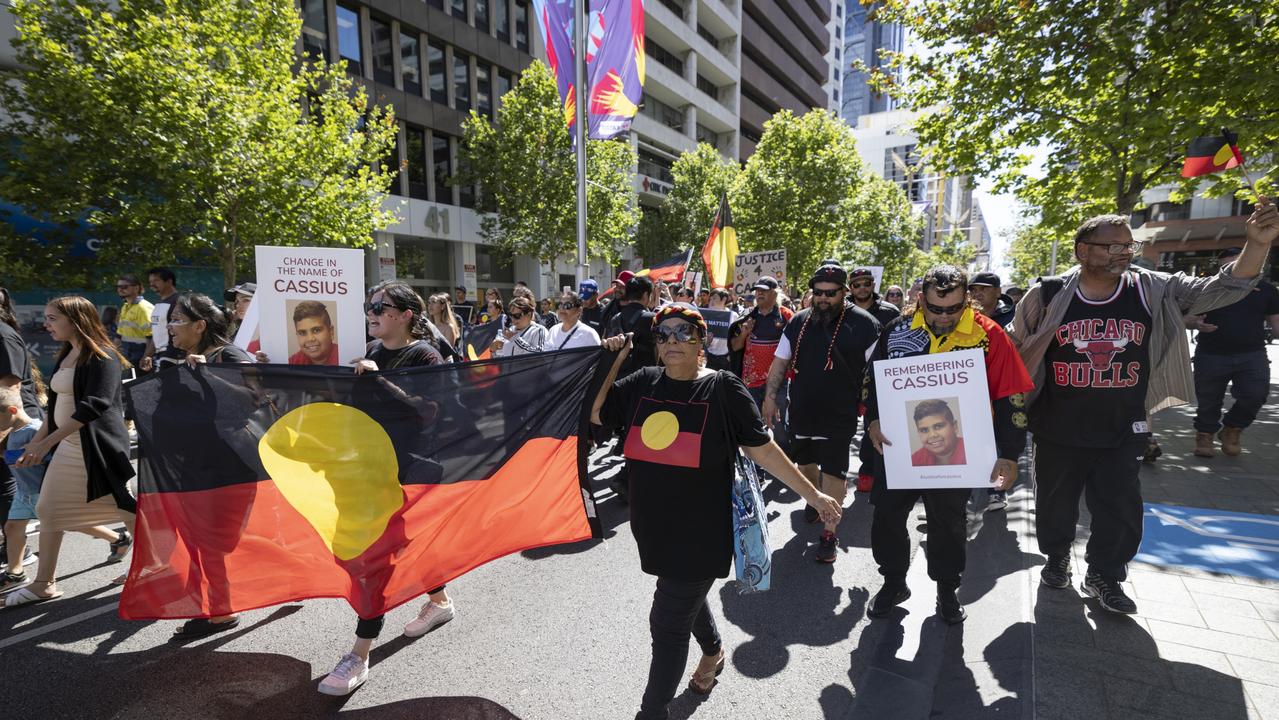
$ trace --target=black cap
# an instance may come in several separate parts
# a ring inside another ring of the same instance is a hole
[[[814,287],[816,283],[821,282],[838,284],[842,287],[847,287],[847,273],[843,267],[837,264],[824,264],[815,272],[809,282],[810,289]]]
[[[967,286],[988,286],[996,288],[1001,288],[1001,279],[996,273],[990,272],[981,272],[973,275],[969,281]]]
[[[235,302],[237,295],[244,295],[252,298],[256,291],[256,284],[251,282],[246,283],[242,283],[227,289],[224,292],[224,299],[228,302]]]
[[[468,292],[466,287],[462,285],[459,285],[454,287],[455,290],[460,290],[464,292]]]
[[[776,290],[779,288],[779,284],[776,279],[770,276],[760,276],[752,286],[752,290]]]
[[[868,268],[860,267],[853,270],[849,275],[850,280],[861,277],[869,277],[873,279],[874,273]]]

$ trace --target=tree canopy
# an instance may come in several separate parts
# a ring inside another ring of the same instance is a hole
[[[8,253],[32,257],[42,283],[92,284],[99,267],[138,267],[187,261],[220,265],[229,284],[252,262],[253,245],[368,245],[373,231],[394,221],[394,214],[384,209],[382,200],[397,167],[380,162],[391,155],[396,129],[391,110],[371,105],[362,86],[352,83],[341,63],[301,62],[296,50],[302,20],[291,0],[14,0],[18,70],[0,89],[0,132],[7,140],[1,147],[0,196],[55,226],[87,222],[101,243],[96,266],[69,254],[70,239],[52,234],[45,244],[15,241],[11,227]]]
[[[724,159],[713,146],[700,142],[695,150],[683,153],[672,166],[673,187],[670,193],[666,195],[662,205],[662,224],[664,237],[668,245],[666,254],[655,254],[654,258],[671,256],[680,249],[692,247],[700,251],[708,236],[719,206],[721,195],[731,191],[742,170],[737,162]]]
[[[1058,250],[1056,271],[1061,272],[1075,264],[1073,257],[1073,245],[1069,242],[1071,234],[1059,232],[1045,225],[1021,222],[1008,233],[1006,257],[1012,272],[1006,282],[1022,287],[1027,287],[1038,277],[1053,273],[1052,257],[1054,240],[1058,240]]]
[[[1206,179],[1212,195],[1235,192],[1243,178],[1237,170],[1202,179],[1182,180],[1178,173],[1188,142],[1197,135],[1216,134],[1223,125],[1238,133],[1244,155],[1255,158],[1274,152],[1279,140],[1279,75],[1274,72],[1274,58],[1279,55],[1279,16],[1272,5],[1244,0],[1044,0],[1037,2],[990,3],[973,0],[886,0],[875,9],[876,20],[905,24],[921,51],[888,55],[886,67],[874,73],[874,85],[922,113],[915,129],[932,162],[958,173],[998,178],[997,191],[1011,190],[1041,213],[1044,223],[1060,232],[1074,228],[1082,217],[1099,212],[1128,212],[1140,206],[1143,189],[1175,182],[1182,197]],[[1042,174],[1029,174],[1026,150],[1039,145],[1050,151]],[[1272,163],[1251,171],[1272,189],[1279,180],[1279,167]]]
[[[457,182],[480,184],[480,206],[488,212],[481,219],[481,234],[505,256],[528,255],[549,263],[562,256],[576,257],[576,160],[552,72],[544,63],[535,60],[523,73],[518,83],[502,98],[496,123],[473,111],[465,124]],[[588,254],[616,266],[622,246],[629,240],[639,220],[632,187],[636,155],[628,142],[587,140],[588,213]]]

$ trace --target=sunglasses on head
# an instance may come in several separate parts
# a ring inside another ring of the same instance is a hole
[[[962,302],[948,306],[939,306],[926,302],[925,306],[929,312],[938,315],[951,315],[959,313],[965,308],[966,303]]]
[[[812,292],[814,297],[823,297],[834,298],[843,290],[840,287],[835,289],[813,289]]]
[[[695,343],[700,342],[700,338],[694,326],[688,323],[680,323],[672,327],[670,326],[660,325],[653,330],[657,344],[664,344],[673,340],[678,343]]]
[[[370,313],[376,316],[381,316],[386,310],[390,309],[401,310],[401,308],[381,300],[364,304],[364,309],[366,313]]]

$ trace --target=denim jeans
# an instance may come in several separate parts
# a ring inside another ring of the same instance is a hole
[[[1224,417],[1224,426],[1241,429],[1246,428],[1253,422],[1268,396],[1270,381],[1269,361],[1265,350],[1234,355],[1197,353],[1193,359],[1195,388],[1199,406],[1193,423],[1197,432],[1215,433],[1221,429],[1223,422],[1221,417],[1228,383],[1235,402]]]

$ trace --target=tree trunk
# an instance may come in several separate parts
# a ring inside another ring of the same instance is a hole
[[[224,239],[219,249],[220,262],[224,278],[224,283],[225,287],[230,288],[236,284],[237,274],[235,247],[235,239],[233,235],[230,238]]]

